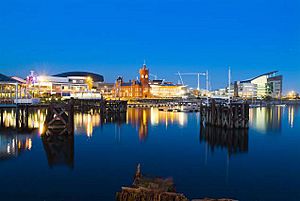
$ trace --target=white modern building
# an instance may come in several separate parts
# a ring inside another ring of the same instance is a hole
[[[27,83],[31,92],[34,97],[46,97],[52,95],[62,97],[73,97],[77,98],[94,97],[101,97],[100,93],[97,93],[93,86],[104,81],[103,76],[97,74],[85,72],[70,72],[54,75],[53,76],[39,75],[34,74],[34,72],[30,72],[32,73],[27,77]]]
[[[283,79],[282,75],[277,75],[278,71],[271,71],[273,72],[266,73],[247,80],[239,81],[235,82],[234,87],[234,96],[238,97],[247,98],[259,98],[259,99],[270,96],[270,97],[275,98],[280,98],[282,95],[282,79]]]

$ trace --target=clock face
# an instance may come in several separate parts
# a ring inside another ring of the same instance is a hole
[[[148,75],[146,73],[145,78],[148,78]]]
[[[141,75],[141,78],[144,78],[144,75]]]

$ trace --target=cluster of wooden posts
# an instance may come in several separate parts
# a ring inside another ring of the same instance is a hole
[[[44,133],[47,135],[59,134],[59,135],[67,133],[68,134],[73,134],[74,132],[74,101],[72,98],[70,101],[66,102],[54,103],[50,104],[47,110],[47,113],[44,125]]]
[[[69,133],[70,134],[74,132],[74,111],[78,110],[83,111],[87,111],[91,109],[97,109],[104,119],[114,119],[119,120],[123,118],[117,118],[116,115],[125,114],[127,110],[127,101],[117,100],[106,100],[102,99],[90,100],[85,100],[71,99],[66,102],[56,102],[49,104],[47,111],[46,120],[44,126],[44,130],[48,135],[55,134]],[[248,128],[249,116],[249,105],[245,103],[230,103],[232,104],[217,103],[212,99],[208,105],[200,104],[197,105],[200,111],[201,120],[201,124],[206,126],[207,125],[232,129],[243,129]],[[18,105],[16,112],[16,118],[17,126],[25,127],[28,123],[28,105]],[[3,124],[3,108],[0,108],[0,114],[1,124]]]
[[[84,106],[86,110],[91,108],[95,109],[99,109],[102,116],[105,117],[118,114],[125,113],[127,110],[127,101],[116,100],[112,100],[108,101],[103,99],[99,100],[100,99],[94,100],[79,100],[71,99],[67,102],[51,103],[48,108],[46,118],[44,125],[44,134],[49,135],[57,134],[59,135],[67,133],[68,134],[74,134],[74,108],[82,110]]]
[[[119,100],[103,100],[100,102],[101,106],[100,111],[102,114],[105,113],[125,113],[127,110],[127,101]]]
[[[249,105],[245,103],[241,103],[221,104],[216,104],[214,100],[213,99],[209,105],[201,105],[200,109],[201,119],[201,123],[204,125],[208,125],[226,128],[248,128],[249,116]]]

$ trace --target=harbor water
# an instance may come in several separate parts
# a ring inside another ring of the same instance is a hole
[[[104,201],[115,200],[116,192],[120,191],[122,186],[131,186],[137,165],[141,164],[141,173],[157,177],[172,177],[176,186],[176,191],[182,193],[190,199],[209,197],[218,198],[226,197],[244,201],[275,201],[279,200],[300,201],[300,106],[275,106],[250,109],[249,130],[230,131],[211,127],[201,127],[199,113],[170,112],[160,111],[156,108],[129,108],[126,114],[121,118],[114,120],[102,120],[99,114],[95,111],[75,114],[75,132],[74,136],[48,140],[41,136],[45,114],[44,109],[35,109],[31,111],[29,118],[29,129],[17,130],[14,111],[10,110],[5,111],[3,115],[3,125],[0,130],[0,200],[61,201],[77,201],[81,200],[96,201]]]

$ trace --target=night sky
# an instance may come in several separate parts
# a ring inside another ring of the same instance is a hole
[[[138,77],[138,69],[145,59],[151,73],[171,81],[178,82],[177,72],[201,72],[209,69],[212,88],[224,87],[227,82],[227,67],[231,66],[233,80],[245,79],[269,71],[278,70],[284,77],[284,87],[285,91],[293,89],[300,90],[300,0],[294,0],[193,0],[175,0],[171,1],[161,0],[133,0],[129,1],[107,0],[75,0],[71,1],[59,0],[44,1],[40,0],[8,0],[0,2],[0,74],[26,76],[30,70],[34,70],[41,74],[54,74],[62,72],[79,70],[95,72],[104,75],[107,82],[113,82],[118,75],[122,75],[126,80]],[[197,86],[196,77],[184,77],[184,81],[191,86]],[[204,78],[201,81],[204,87]]]

